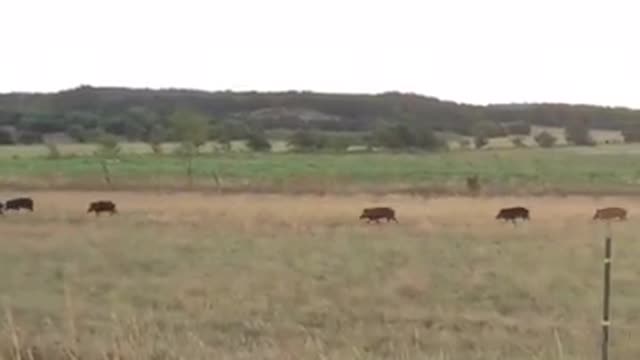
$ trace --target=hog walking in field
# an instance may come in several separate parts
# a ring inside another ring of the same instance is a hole
[[[524,220],[530,220],[529,210],[524,207],[512,207],[508,208],[502,208],[496,216],[496,219],[502,219],[506,221],[511,221],[515,224],[517,219],[520,218]]]
[[[395,212],[392,208],[388,207],[376,207],[372,208],[367,208],[363,209],[361,216],[360,214],[360,219],[366,218],[368,223],[372,220],[379,224],[379,220],[384,218],[388,222],[392,220],[398,222],[395,216]]]
[[[20,209],[24,209],[28,210],[32,212],[34,211],[34,202],[31,198],[25,197],[19,197],[21,198],[17,198],[6,201],[5,206],[5,210],[14,210],[19,211]]]
[[[99,200],[101,201],[97,201],[90,203],[89,208],[86,213],[95,212],[96,217],[97,216],[102,212],[108,212],[112,215],[116,213],[117,213],[116,206],[114,202],[106,200]]]
[[[617,207],[606,207],[608,208],[597,209],[593,217],[593,220],[608,220],[617,219],[621,221],[626,220],[627,216],[627,210],[623,208]]]

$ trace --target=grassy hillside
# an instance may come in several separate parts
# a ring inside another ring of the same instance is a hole
[[[413,127],[427,127],[437,131],[454,133],[460,135],[473,135],[479,126],[490,130],[492,136],[521,133],[531,125],[563,127],[571,123],[582,122],[595,129],[621,130],[633,124],[640,124],[640,111],[632,109],[560,104],[524,104],[476,106],[419,95],[394,92],[373,95],[361,94],[332,94],[290,91],[273,93],[241,92],[210,92],[186,90],[163,90],[112,88],[95,88],[86,86],[54,93],[40,94],[0,94],[0,143],[16,142],[21,143],[39,142],[52,134],[64,133],[75,140],[94,139],[104,132],[117,135],[132,141],[139,141],[152,137],[154,128],[171,129],[171,117],[178,110],[188,110],[205,117],[210,124],[210,137],[239,139],[246,138],[248,129],[281,130],[295,130],[303,128],[335,132],[367,132],[377,128],[382,124],[401,123]]]

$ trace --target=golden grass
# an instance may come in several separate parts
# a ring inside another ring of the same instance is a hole
[[[5,313],[0,326],[0,359],[30,359],[29,349],[47,359],[72,359],[75,354],[85,359],[523,359],[592,359],[598,354],[602,277],[602,241],[608,227],[590,220],[597,206],[623,206],[631,212],[629,222],[612,224],[614,236],[612,358],[633,358],[640,355],[640,345],[631,340],[640,334],[638,323],[640,289],[636,285],[640,269],[636,239],[640,225],[640,198],[539,197],[468,198],[464,197],[419,198],[399,195],[373,197],[369,195],[340,196],[220,195],[190,193],[76,192],[30,192],[36,203],[36,213],[8,214],[0,220],[0,287]],[[367,225],[357,219],[362,207],[385,205],[395,207],[400,224]],[[499,208],[514,205],[530,207],[532,222],[515,226],[494,220]],[[117,202],[120,215],[96,217],[85,213],[89,201],[108,198]],[[2,199],[16,194],[0,193]]]

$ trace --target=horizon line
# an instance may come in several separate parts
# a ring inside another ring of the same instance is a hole
[[[217,93],[258,94],[271,94],[304,93],[327,95],[362,96],[380,96],[394,94],[416,96],[439,101],[453,103],[458,105],[478,107],[507,106],[512,106],[523,105],[527,106],[546,105],[553,105],[580,106],[630,110],[635,111],[640,111],[640,108],[626,105],[603,105],[591,103],[577,102],[543,101],[522,101],[500,102],[474,103],[441,98],[436,96],[411,91],[391,90],[387,90],[379,92],[360,92],[338,91],[323,91],[304,89],[272,90],[244,90],[222,89],[213,90],[201,88],[179,87],[143,87],[119,85],[99,85],[81,84],[73,87],[63,88],[57,90],[39,91],[14,91],[0,92],[0,96],[23,95],[52,95],[84,89],[146,91],[171,91],[194,92],[213,94]]]

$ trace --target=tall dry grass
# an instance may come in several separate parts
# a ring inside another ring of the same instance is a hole
[[[463,197],[419,198],[404,196],[345,196],[219,195],[190,193],[80,192],[31,192],[36,202],[36,213],[8,214],[0,220],[0,292],[4,314],[0,327],[0,359],[402,359],[594,359],[599,349],[602,264],[602,239],[608,227],[590,220],[596,207],[623,206],[630,210],[630,220],[610,227],[614,235],[612,358],[632,358],[640,354],[640,345],[632,341],[640,332],[636,321],[640,310],[637,260],[640,250],[637,241],[639,198],[539,197],[467,198]],[[362,207],[388,204],[396,209],[400,224],[367,225],[357,219]],[[516,226],[495,221],[494,216],[502,206],[522,205],[531,208],[532,221]],[[120,215],[97,217],[85,213],[89,201],[111,199],[118,203]],[[17,195],[0,192],[0,198]]]

